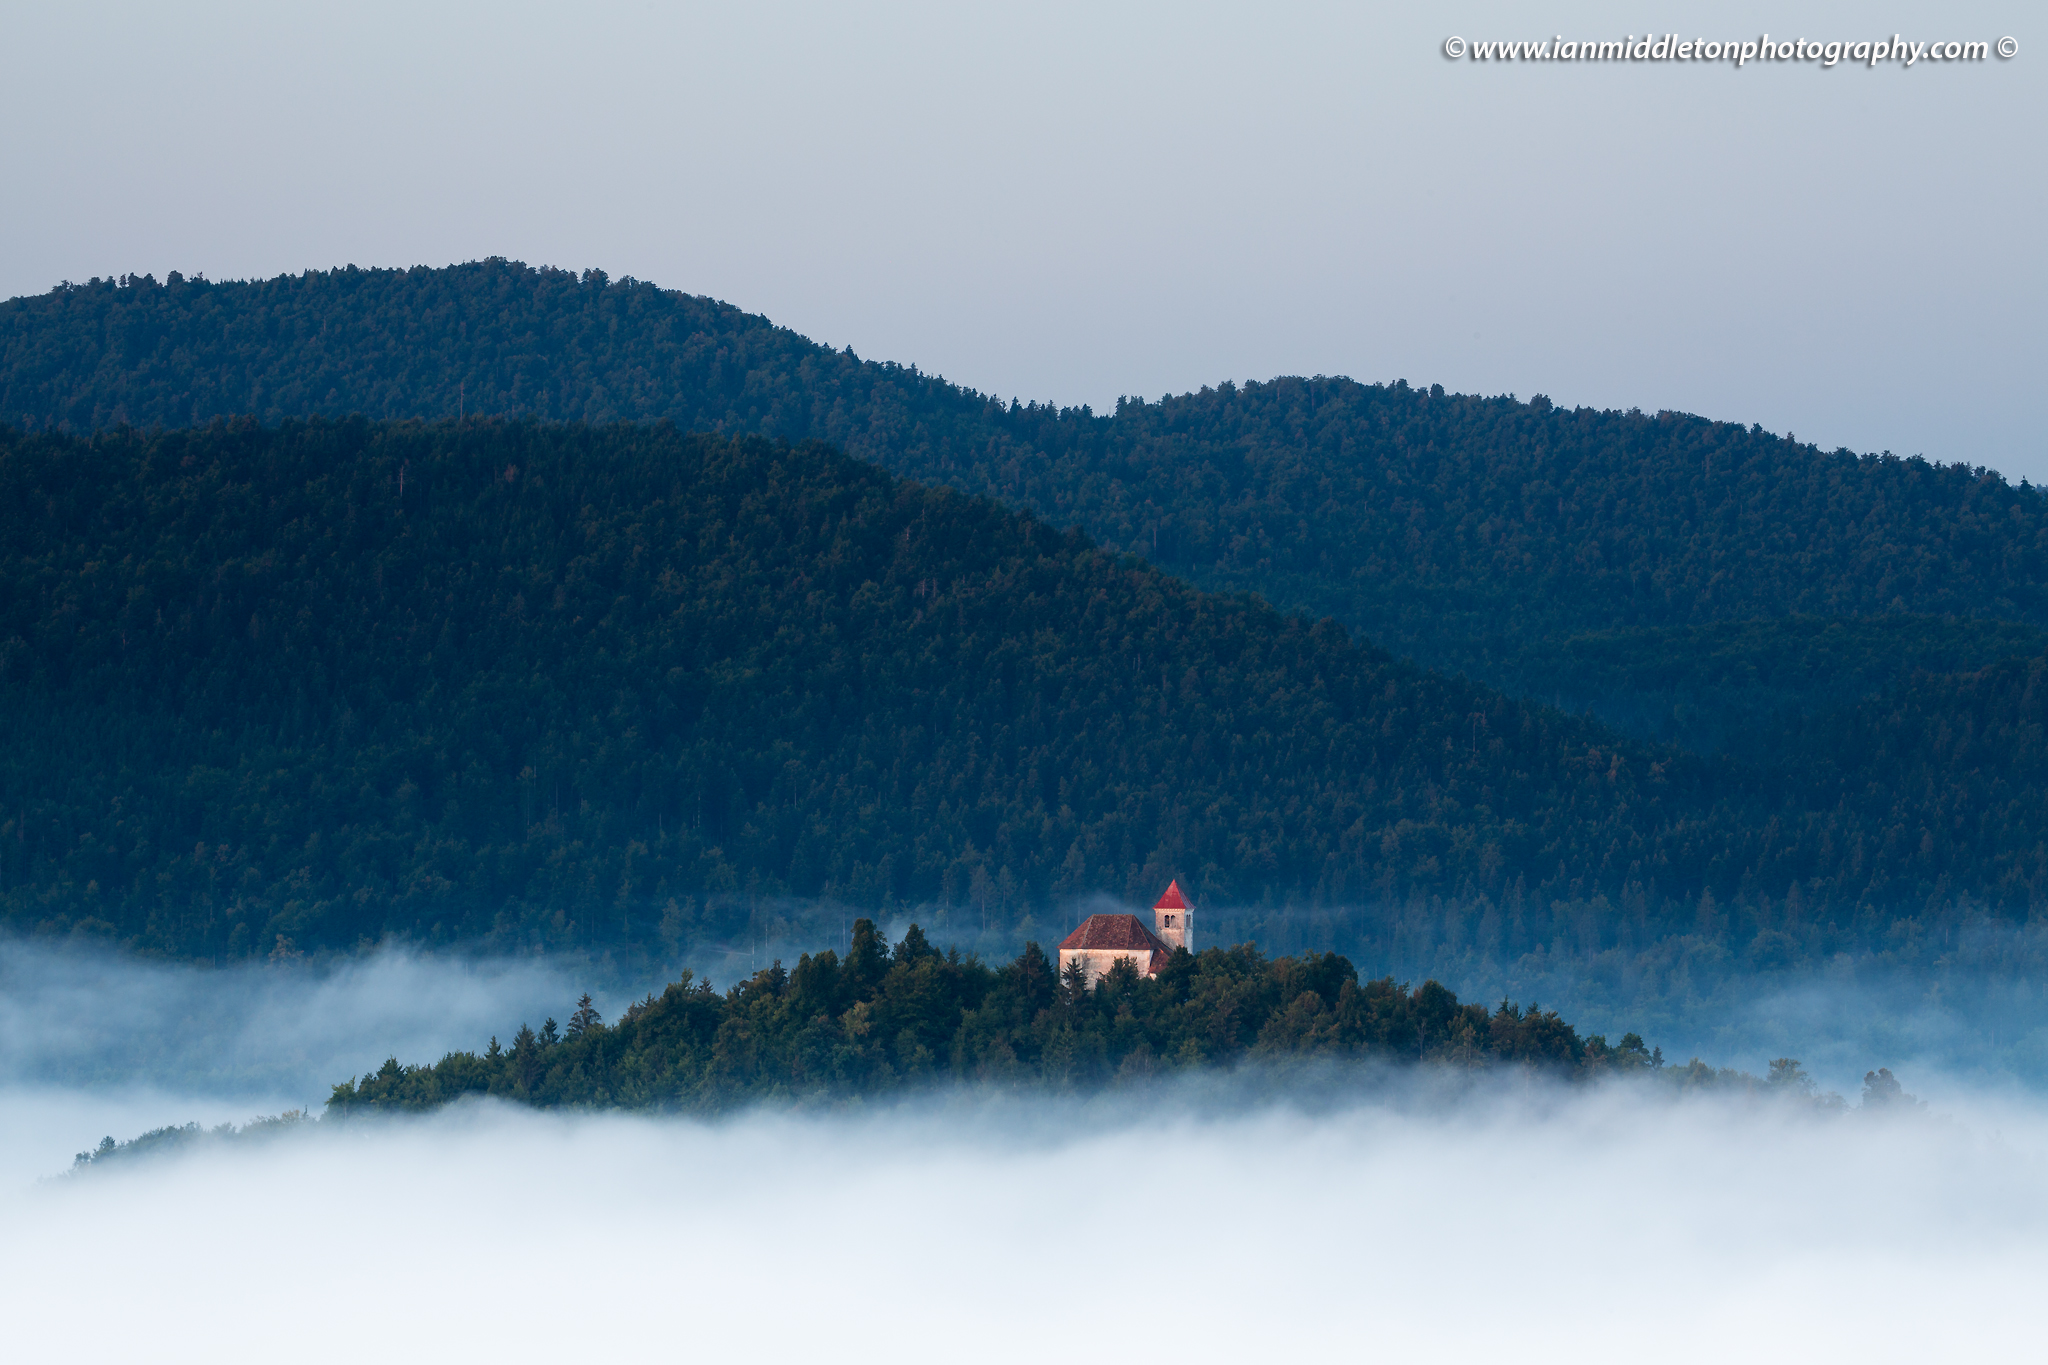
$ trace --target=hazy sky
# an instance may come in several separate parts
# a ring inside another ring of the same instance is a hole
[[[224,279],[343,264],[441,264],[493,254],[636,277],[721,298],[864,356],[904,360],[999,394],[1092,404],[1277,373],[1338,373],[1600,405],[1687,409],[1862,450],[1889,449],[2048,477],[2041,421],[2046,31],[2024,4],[1263,6],[441,4],[6,6],[0,21],[11,69],[0,89],[0,295],[41,291],[58,279],[177,268]],[[1647,29],[1705,38],[2018,40],[2014,59],[1948,64],[1482,65],[1443,57],[1444,39],[1620,37]]]

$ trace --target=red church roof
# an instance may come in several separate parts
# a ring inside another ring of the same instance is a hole
[[[1179,889],[1176,879],[1171,881],[1169,886],[1155,906],[1154,910],[1186,910],[1188,906]]]
[[[1096,914],[1091,916],[1058,945],[1061,950],[1150,951],[1153,955],[1150,965],[1153,970],[1163,967],[1173,950],[1136,916],[1128,914]]]

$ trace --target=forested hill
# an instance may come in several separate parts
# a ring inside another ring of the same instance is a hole
[[[833,949],[802,956],[792,971],[777,962],[721,995],[689,976],[631,1006],[608,1028],[586,994],[562,1030],[551,1017],[539,1031],[523,1023],[507,1049],[494,1036],[484,1052],[451,1052],[434,1064],[402,1066],[394,1056],[379,1070],[334,1086],[325,1113],[334,1117],[429,1109],[475,1094],[551,1107],[718,1111],[752,1100],[811,1103],[868,1097],[946,1079],[1085,1089],[1198,1066],[1308,1059],[1434,1060],[1463,1068],[1510,1062],[1577,1077],[1651,1072],[1663,1063],[1634,1032],[1613,1046],[1601,1035],[1584,1038],[1555,1012],[1466,1004],[1434,980],[1412,991],[1389,979],[1361,982],[1351,962],[1330,952],[1268,961],[1250,945],[1177,954],[1152,978],[1121,961],[1092,989],[1076,963],[1061,973],[1035,942],[1001,969],[934,948],[914,924],[892,952],[868,919],[856,921],[844,959]]]
[[[1768,931],[1778,954],[1824,954],[1975,897],[2018,914],[2048,898],[2048,798],[2037,744],[2048,694],[2027,668],[1985,674],[1966,699],[1939,682],[1856,717],[1799,781],[1619,742],[1596,726],[1397,661],[1334,625],[1282,614],[1252,597],[1213,595],[997,504],[907,482],[826,448],[685,435],[668,426],[581,427],[498,420],[380,425],[357,420],[77,436],[0,433],[0,907],[19,929],[109,935],[151,950],[218,957],[354,944],[388,933],[518,947],[625,949],[661,958],[734,931],[738,907],[785,894],[880,910],[936,905],[960,926],[1028,932],[1024,918],[1096,889],[1142,903],[1176,875],[1212,904],[1415,906],[1492,955],[1643,947],[1678,932],[1743,949]],[[1961,782],[1951,715],[1969,706],[1977,744],[2001,760]]]
[[[112,934],[157,950],[215,955],[352,943],[386,933],[536,946],[678,945],[729,928],[701,917],[732,892],[829,898],[875,909],[937,900],[1014,923],[1057,896],[1103,888],[1137,898],[1177,874],[1231,898],[1347,897],[1469,885],[1501,892],[1627,874],[1617,855],[1652,857],[1670,766],[1613,747],[1594,728],[1416,668],[1251,599],[1213,596],[994,504],[912,484],[827,449],[681,435],[672,428],[319,423],[263,428],[247,420],[206,430],[80,438],[0,434],[0,690],[10,722],[0,746],[0,895],[14,925]]]
[[[1681,709],[1695,704],[1750,726],[1780,702],[1800,711],[1837,700],[1842,677],[1890,684],[1888,631],[1925,632],[1920,618],[1987,618],[2048,627],[2048,511],[2035,491],[1980,469],[1817,449],[1754,428],[1671,413],[1597,411],[1334,379],[1284,379],[1120,405],[1114,413],[1000,402],[911,369],[832,351],[726,305],[650,286],[493,260],[440,270],[341,270],[238,284],[123,277],[0,304],[0,419],[32,428],[185,425],[220,415],[445,418],[462,412],[592,420],[669,418],[685,429],[828,440],[904,475],[1002,499],[1219,590],[1253,589],[1280,606],[1330,615],[1386,648],[1541,697],[1589,705],[1644,732],[1692,739]],[[1679,699],[1628,684],[1685,627],[1754,620],[1722,644],[1754,643],[1730,677],[1784,653],[1773,622],[1790,614],[1851,619],[1874,644],[1850,670],[1759,691],[1740,677]],[[1639,631],[1644,662],[1612,658]],[[1982,667],[1998,655],[1966,650],[1957,667]]]

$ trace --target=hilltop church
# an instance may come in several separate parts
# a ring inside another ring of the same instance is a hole
[[[1063,975],[1069,962],[1079,962],[1090,987],[1121,958],[1130,959],[1141,975],[1157,975],[1178,947],[1194,952],[1192,928],[1193,910],[1179,890],[1175,879],[1154,907],[1154,925],[1148,928],[1136,914],[1093,914],[1058,946],[1059,967]]]

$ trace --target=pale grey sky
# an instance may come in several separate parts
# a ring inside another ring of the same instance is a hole
[[[437,265],[489,255],[612,272],[723,299],[863,356],[901,360],[1003,395],[1092,404],[1280,373],[1338,373],[1608,406],[1685,409],[1862,450],[1892,449],[2048,478],[2042,416],[2047,33],[2026,4],[1210,5],[435,4],[10,4],[0,9],[9,76],[0,85],[0,295],[40,292],[58,279],[177,268],[226,279],[337,265]],[[1444,39],[1617,38],[1648,29],[1692,38],[2018,40],[2012,60],[1823,70],[1811,62],[1490,66],[1444,58]]]

